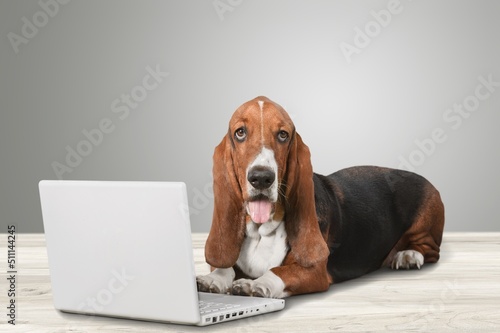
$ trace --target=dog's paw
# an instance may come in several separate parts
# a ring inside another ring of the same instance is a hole
[[[257,280],[244,279],[240,279],[233,282],[232,291],[232,295],[250,296],[259,297],[271,297],[271,287],[262,282]]]
[[[248,296],[252,296],[252,289],[254,282],[253,280],[247,279],[238,279],[233,282],[232,287],[231,293],[234,295]]]
[[[261,297],[265,297],[269,298],[273,297],[273,293],[269,284],[259,281],[255,281],[255,282],[252,289],[252,296]]]
[[[424,263],[424,259],[423,255],[419,252],[414,250],[407,250],[403,251],[397,252],[392,261],[391,268],[396,270],[401,269],[405,269],[416,268],[420,269]]]
[[[217,269],[207,275],[197,276],[196,280],[197,282],[198,291],[205,292],[225,294],[231,291],[232,284],[234,277],[234,272],[231,267],[230,271],[226,271],[230,269]]]
[[[262,276],[255,280],[245,279],[240,279],[233,282],[231,294],[238,295],[259,297],[274,298],[279,298],[286,297],[288,294],[284,290],[285,286],[282,280],[272,272],[268,271]]]
[[[226,282],[220,279],[217,279],[209,275],[204,275],[206,276],[197,276],[196,280],[197,282],[198,291],[202,292],[219,293],[227,293],[229,289],[230,286],[225,283]]]

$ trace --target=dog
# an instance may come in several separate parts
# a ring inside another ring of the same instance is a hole
[[[332,284],[358,277],[385,266],[394,269],[420,268],[424,263],[438,262],[444,224],[444,205],[436,188],[423,177],[408,171],[372,166],[360,166],[344,169],[327,176],[313,173],[309,149],[303,142],[288,114],[280,105],[262,95],[245,103],[235,111],[229,123],[229,130],[215,150],[213,160],[214,207],[212,224],[205,247],[205,260],[211,267],[211,274],[197,277],[198,291],[277,298],[301,294],[325,291]]]

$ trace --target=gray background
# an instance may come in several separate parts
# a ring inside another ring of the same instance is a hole
[[[500,231],[498,216],[500,170],[498,125],[500,118],[500,87],[496,87],[459,125],[443,118],[454,105],[472,101],[481,76],[500,83],[500,1],[401,1],[395,14],[381,26],[372,15],[391,6],[392,1],[248,1],[232,0],[180,1],[75,1],[56,7],[53,1],[0,1],[0,205],[1,232],[6,232],[8,224],[17,224],[19,232],[43,232],[37,186],[39,179],[58,179],[52,165],[55,161],[64,165],[68,146],[75,150],[86,139],[82,131],[97,128],[103,119],[109,119],[113,126],[72,171],[61,176],[66,179],[184,181],[188,185],[193,231],[209,231],[212,211],[211,173],[213,149],[224,136],[231,113],[245,101],[262,94],[283,105],[291,115],[299,132],[310,148],[315,172],[327,174],[346,166],[370,164],[398,167],[402,158],[414,157],[416,171],[431,180],[440,191],[446,206],[446,231]],[[122,120],[111,105],[124,94],[139,93],[148,67],[170,73]],[[355,44],[357,30],[371,29],[370,43],[353,54],[349,62],[341,50],[342,43]],[[416,141],[426,142],[439,127],[447,138],[432,151],[418,153]],[[26,20],[40,24],[37,33],[18,45],[17,54],[8,36],[22,36]],[[44,13],[42,3],[48,3],[50,15]],[[215,4],[227,10],[218,14]]]

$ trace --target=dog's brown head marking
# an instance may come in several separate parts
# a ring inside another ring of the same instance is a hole
[[[216,148],[214,154],[214,211],[212,225],[205,249],[206,261],[213,266],[221,268],[233,266],[238,258],[245,231],[245,223],[265,223],[272,220],[284,220],[290,248],[297,262],[303,266],[309,266],[326,258],[329,252],[319,230],[316,214],[314,197],[313,176],[309,150],[303,142],[287,112],[279,105],[265,97],[258,97],[245,103],[236,110],[230,120],[228,132]]]

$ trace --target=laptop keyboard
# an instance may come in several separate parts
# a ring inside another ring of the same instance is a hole
[[[205,301],[200,300],[199,303],[200,314],[202,315],[217,311],[231,310],[240,307],[240,304],[235,304],[221,303]]]

